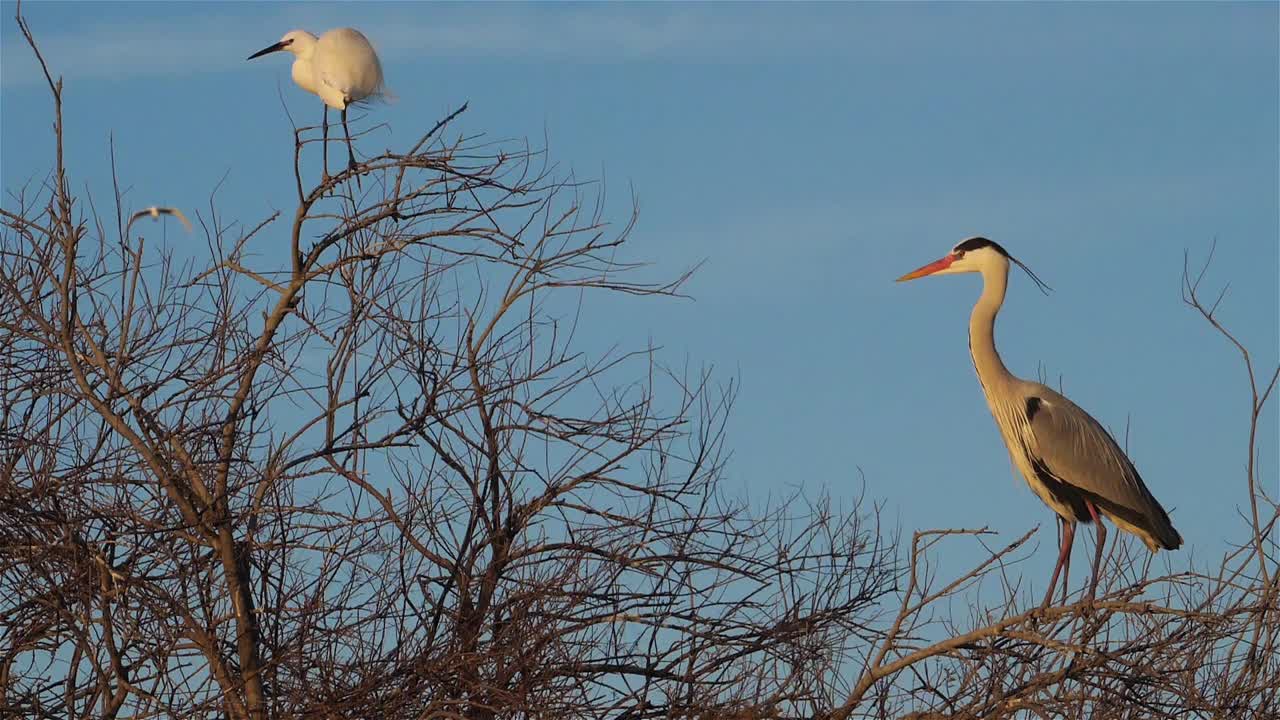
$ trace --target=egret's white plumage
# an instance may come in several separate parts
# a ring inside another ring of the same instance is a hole
[[[275,51],[288,51],[296,57],[291,69],[292,80],[301,88],[320,97],[325,105],[325,135],[327,139],[327,109],[331,107],[342,112],[343,124],[346,131],[346,111],[350,105],[387,95],[380,61],[373,47],[363,34],[352,28],[338,28],[327,31],[318,38],[306,30],[291,30],[282,37],[280,41],[249,56],[250,60]],[[355,166],[354,155],[350,148],[349,130],[347,132],[350,165]]]

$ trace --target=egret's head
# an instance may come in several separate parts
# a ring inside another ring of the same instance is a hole
[[[899,282],[911,280],[930,275],[965,273],[983,273],[993,271],[1006,274],[1011,262],[1016,264],[1028,274],[1043,292],[1049,288],[1026,266],[1008,253],[1002,246],[984,237],[972,237],[956,245],[949,254],[898,278]]]
[[[305,30],[291,30],[284,35],[280,41],[251,55],[247,59],[251,60],[270,53],[280,51],[287,51],[292,53],[296,56],[304,56],[309,54],[316,42],[316,37]]]

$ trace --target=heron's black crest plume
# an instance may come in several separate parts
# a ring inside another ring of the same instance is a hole
[[[967,252],[989,247],[1007,258],[1011,257],[1009,253],[999,244],[985,237],[977,236],[965,240],[954,247],[952,251],[958,251]]]
[[[1053,289],[1044,282],[1028,267],[1023,263],[1015,258],[1006,254],[1009,259],[1023,270],[1032,279],[1043,294],[1047,296]]]
[[[953,251],[967,252],[985,248],[991,248],[1021,268],[1035,283],[1042,293],[1047,295],[1053,290],[1031,271],[1029,267],[1014,257],[1004,248],[999,244],[987,238],[978,236],[968,239],[956,245]]]

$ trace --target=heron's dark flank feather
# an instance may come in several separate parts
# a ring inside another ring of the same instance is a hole
[[[1032,422],[1036,413],[1041,408],[1042,402],[1039,397],[1028,397],[1026,401],[1026,412],[1028,423]]]
[[[1078,522],[1091,523],[1092,519],[1084,501],[1084,494],[1070,484],[1055,476],[1041,459],[1028,452],[1032,466],[1039,480],[1043,483],[1058,502],[1069,507]]]
[[[1141,528],[1147,532],[1165,549],[1176,549],[1182,542],[1180,537],[1168,522],[1165,514],[1165,524],[1150,521],[1146,515],[1096,494],[1075,486],[1068,481],[1054,475],[1043,461],[1033,457],[1032,464],[1039,480],[1045,485],[1058,501],[1070,507],[1077,522],[1088,524],[1093,522],[1085,501],[1091,502],[1113,519],[1119,518],[1130,525]],[[1159,508],[1160,514],[1164,514],[1163,508]]]
[[[1151,548],[1176,549],[1182,542],[1165,511],[1146,486],[1136,468],[1114,439],[1097,420],[1066,398],[1048,388],[1037,389],[1037,408],[1030,421],[1031,434],[1027,447],[1055,479],[1070,486],[1113,518],[1136,529]]]

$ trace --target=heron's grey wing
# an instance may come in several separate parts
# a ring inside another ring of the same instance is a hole
[[[1032,436],[1029,451],[1054,478],[1084,492],[1093,501],[1131,524],[1148,531],[1167,546],[1181,543],[1164,510],[1147,489],[1135,467],[1108,432],[1090,415],[1063,396],[1046,388],[1027,398],[1025,408]]]

